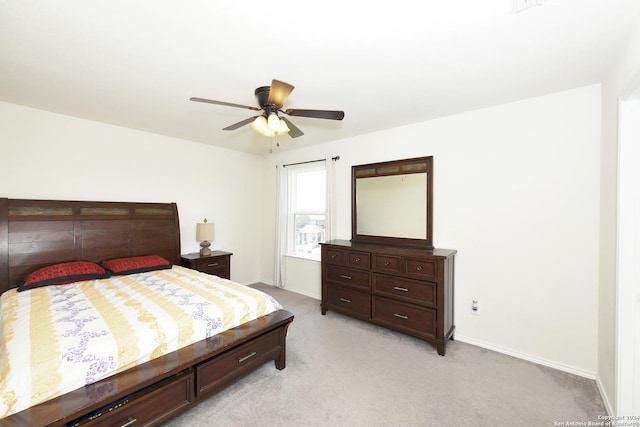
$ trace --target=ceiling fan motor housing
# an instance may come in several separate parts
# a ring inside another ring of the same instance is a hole
[[[270,92],[270,86],[263,86],[255,89],[255,92],[254,92],[258,102],[258,105],[262,108],[263,108],[268,105],[267,104]]]

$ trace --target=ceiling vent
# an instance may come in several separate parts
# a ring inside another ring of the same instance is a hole
[[[514,0],[514,4],[515,12],[520,12],[533,7],[536,6],[540,6],[546,2],[546,0]]]

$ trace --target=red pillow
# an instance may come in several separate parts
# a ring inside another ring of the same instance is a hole
[[[124,275],[172,268],[172,263],[157,255],[148,255],[146,256],[128,257],[108,260],[101,262],[101,265],[110,272],[115,275]]]
[[[95,263],[87,261],[73,261],[48,266],[41,268],[18,280],[17,285],[17,290],[21,291],[49,285],[60,285],[85,280],[104,278],[108,278],[111,274],[99,265]]]

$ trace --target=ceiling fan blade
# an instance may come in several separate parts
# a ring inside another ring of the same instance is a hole
[[[238,104],[226,102],[207,99],[196,97],[192,97],[191,96],[190,101],[200,102],[233,107],[248,109],[258,111],[262,110],[261,109],[253,106],[249,106]]]
[[[299,109],[287,109],[284,113],[291,116],[295,116],[326,119],[341,120],[344,118],[344,112],[336,110],[321,110]]]
[[[231,125],[224,128],[222,129],[225,130],[235,130],[250,123],[254,121],[256,117],[260,117],[258,116],[255,116],[251,117]]]
[[[294,86],[284,82],[274,79],[273,78],[269,93],[268,104],[275,105],[279,108],[282,107],[284,103],[294,88]]]
[[[296,138],[301,136],[305,134],[304,133],[290,121],[286,118],[285,117],[281,117],[282,120],[286,123],[290,130],[288,134],[291,138]]]

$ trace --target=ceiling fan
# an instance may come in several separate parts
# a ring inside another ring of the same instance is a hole
[[[293,90],[294,86],[273,78],[271,85],[259,87],[254,91],[259,107],[250,106],[196,97],[190,97],[191,101],[241,108],[257,111],[262,111],[262,113],[226,127],[222,130],[235,130],[250,123],[253,129],[266,136],[275,136],[287,134],[291,137],[296,138],[305,134],[285,117],[280,117],[279,113],[291,116],[295,116],[336,120],[342,120],[344,116],[344,111],[330,110],[292,109],[283,110],[282,108],[287,98]]]

